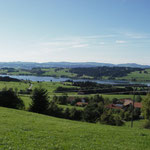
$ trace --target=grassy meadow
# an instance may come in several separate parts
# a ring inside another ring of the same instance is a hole
[[[143,129],[139,126],[141,126],[141,121],[136,121],[134,128],[130,128],[130,123],[127,123],[127,125],[120,127],[105,125],[80,122],[63,119],[56,118],[28,112],[5,108],[0,107],[0,149],[5,150],[48,150],[118,150],[149,150],[150,144],[150,130]]]
[[[128,122],[122,127],[113,126],[98,124],[100,123],[95,124],[83,122],[74,121],[52,117],[20,110],[11,109],[0,107],[0,150],[63,150],[121,150],[148,150],[150,146],[150,130],[142,129],[142,121],[134,121],[134,128],[130,128],[130,122]],[[51,100],[54,95],[60,96],[63,93],[55,93],[56,88],[60,86],[65,87],[72,87],[71,83],[51,82],[31,82],[31,83],[23,81],[21,82],[4,82],[0,81],[0,90],[5,88],[7,89],[11,88],[18,92],[21,90],[25,90],[29,88],[32,83],[32,89],[37,87],[41,87],[47,89]],[[31,98],[29,94],[19,94],[20,98],[24,101],[26,110],[28,109],[31,102]],[[101,94],[104,98],[108,97],[111,101],[114,98],[122,99],[120,98],[133,98],[133,95],[117,95]],[[78,95],[77,92],[67,92],[68,96],[90,97],[96,94],[84,95]],[[66,105],[59,105],[59,107],[66,108],[73,108],[74,106]],[[79,110],[83,110],[83,107],[75,107]]]
[[[78,75],[70,72],[69,73],[69,69],[61,69],[53,68],[49,68],[47,69],[43,69],[41,70],[46,72],[42,74],[44,75],[42,76],[54,76],[59,77],[63,76],[72,77],[70,78],[75,77]]]

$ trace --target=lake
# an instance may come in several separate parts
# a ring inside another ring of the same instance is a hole
[[[83,79],[79,79],[63,78],[48,77],[40,76],[32,76],[18,75],[19,76],[11,75],[0,75],[1,76],[7,76],[18,79],[23,80],[38,81],[53,82],[63,82],[67,80],[71,80],[76,82],[77,81],[89,81],[98,83],[103,84],[113,84],[111,85],[118,84],[144,84],[150,86],[150,83],[137,82],[123,81],[118,80],[120,81],[114,80],[93,80]]]

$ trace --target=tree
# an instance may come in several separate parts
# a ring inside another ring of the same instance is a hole
[[[64,94],[57,99],[58,104],[66,105],[67,103],[67,101],[68,95],[64,93]]]
[[[148,94],[147,95],[142,101],[142,115],[145,119],[144,124],[143,122],[143,127],[149,129],[150,129],[150,93]]]
[[[42,88],[37,88],[35,89],[34,90],[32,96],[31,95],[32,102],[29,109],[30,111],[38,113],[46,114],[48,113],[49,103],[49,99],[47,90],[46,90]]]
[[[121,111],[119,110],[120,111],[116,110],[110,109],[109,110],[105,110],[103,114],[102,114],[100,118],[100,122],[103,124],[107,124],[112,125],[120,126],[124,124],[123,120],[122,122]]]
[[[143,100],[142,103],[142,114],[144,118],[150,120],[150,93],[148,94],[147,95]]]
[[[84,113],[80,110],[75,109],[77,108],[73,108],[71,109],[70,110],[70,119],[75,120],[81,120],[82,118],[82,113]]]
[[[98,94],[94,96],[91,100],[91,102],[93,102],[97,103],[102,102],[104,105],[104,99],[100,94],[99,96]]]
[[[53,101],[56,102],[57,102],[58,98],[55,94],[53,97]]]
[[[52,101],[49,103],[48,113],[47,114],[51,116],[59,117],[63,118],[64,117],[63,114],[63,108],[59,107],[58,106],[56,102]]]
[[[0,92],[0,106],[5,107],[19,109],[24,109],[24,107],[25,107],[23,102],[12,89],[6,90],[5,88],[4,90]]]
[[[141,102],[142,101],[142,97],[139,95],[137,95],[135,101],[137,102]]]
[[[113,98],[112,101],[113,104],[117,104],[118,103],[118,99],[117,98]]]
[[[104,110],[104,106],[102,102],[98,103],[91,103],[89,104],[85,107],[83,116],[85,121],[89,122],[93,122],[93,123],[98,121],[98,120],[102,114]]]
[[[70,119],[70,109],[68,108],[66,108],[64,112],[64,118],[69,119]]]

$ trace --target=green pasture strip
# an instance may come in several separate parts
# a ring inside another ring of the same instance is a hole
[[[69,109],[76,108],[78,110],[83,110],[85,108],[83,107],[74,106],[68,105],[57,105],[60,107],[64,109],[69,108]]]
[[[70,77],[76,77],[77,75],[73,73],[69,72],[69,69],[55,68],[50,68],[46,69],[42,69],[43,71],[47,71],[41,75],[48,76],[54,76],[59,77],[63,76]]]
[[[29,88],[30,84],[29,83],[21,82],[10,82],[0,81],[0,89],[2,90],[4,88],[8,89],[12,88],[14,90],[18,90],[16,91],[20,90],[24,90],[28,88]]]
[[[31,103],[31,99],[30,95],[20,95],[20,97],[23,101],[25,105],[25,109],[28,110],[29,106]]]
[[[133,99],[133,95],[114,95],[102,94],[103,97],[106,97],[110,99],[111,100],[114,98],[122,99],[127,98]],[[146,97],[142,95],[141,95],[142,98]]]
[[[27,71],[23,71],[19,70],[18,72],[13,72],[8,74],[15,75],[34,75],[34,74]]]

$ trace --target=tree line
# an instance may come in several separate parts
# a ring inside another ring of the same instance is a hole
[[[106,107],[110,102],[110,100],[99,95],[96,95],[88,99],[88,104],[83,110],[79,110],[75,108],[63,108],[58,106],[58,101],[56,101],[56,97],[55,97],[50,101],[47,90],[42,88],[37,88],[33,90],[31,97],[32,101],[29,108],[29,111],[33,112],[62,118],[74,120],[84,121],[94,123],[99,122],[104,124],[115,125],[119,125],[117,126],[123,125],[125,121],[127,121],[131,120],[132,110],[133,112],[132,105],[125,109],[127,110],[117,109],[111,109],[107,107]],[[24,109],[25,107],[24,103],[23,102],[19,97],[16,92],[15,92],[11,89],[8,90],[4,89],[4,90],[0,92],[0,106],[5,107],[19,109]],[[143,125],[147,128],[150,128],[150,94],[148,94],[145,99],[142,100],[142,116],[146,119],[146,123]],[[141,110],[135,109],[134,108],[134,113],[133,120],[140,119],[141,115]],[[66,94],[59,99],[59,101],[63,101],[66,97]],[[138,96],[136,100],[141,102],[141,97]],[[114,99],[111,101],[114,103],[118,100]]]
[[[71,71],[69,72],[74,73],[78,75],[78,77],[85,76],[83,75],[94,77],[95,79],[99,79],[105,76],[108,77],[110,78],[108,79],[115,79],[117,77],[121,77],[126,76],[130,73],[136,71],[143,71],[144,69],[139,68],[123,67],[112,67],[102,66],[104,67],[99,67],[83,68],[73,68],[69,70]]]

